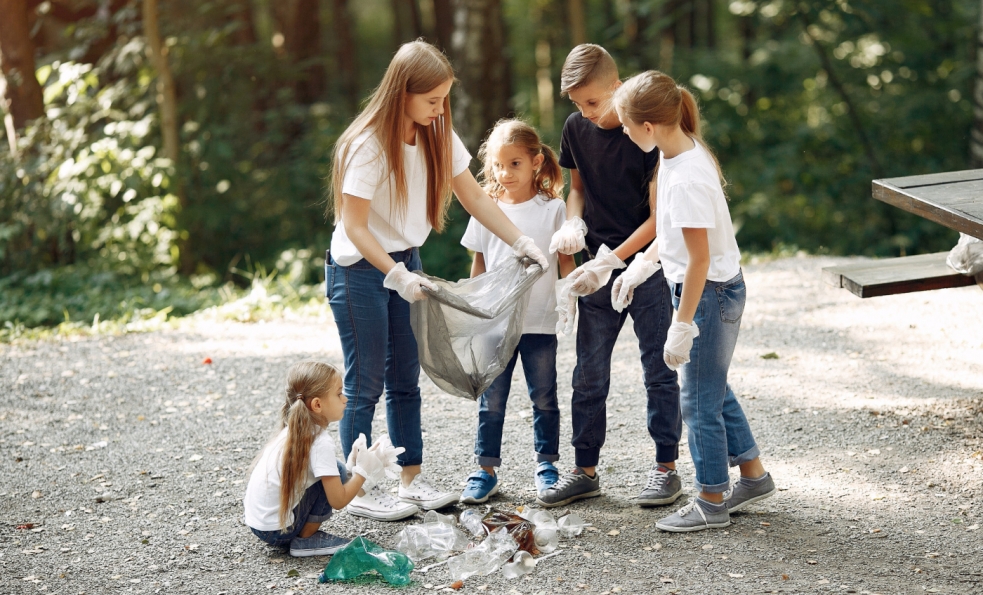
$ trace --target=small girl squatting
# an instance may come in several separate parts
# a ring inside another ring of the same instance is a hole
[[[614,104],[626,135],[644,151],[660,150],[660,162],[653,177],[657,238],[642,258],[636,258],[612,288],[612,303],[618,308],[630,303],[632,291],[661,267],[671,290],[676,314],[663,351],[666,364],[681,371],[681,413],[689,431],[689,446],[696,473],[697,498],[655,524],[659,529],[672,532],[686,532],[730,526],[730,514],[776,493],[775,483],[762,465],[748,421],[726,378],[736,345],[747,293],[740,266],[740,256],[722,184],[724,180],[717,160],[701,136],[699,110],[692,94],[662,72],[648,71],[629,79],[615,93]],[[731,488],[727,466],[740,466],[741,479]]]
[[[290,555],[297,557],[331,555],[351,541],[319,530],[321,524],[331,517],[333,509],[343,509],[363,488],[368,489],[385,475],[387,467],[394,467],[396,457],[401,451],[390,444],[387,437],[383,437],[370,449],[366,449],[364,435],[349,458],[348,468],[336,458],[333,440],[326,428],[330,422],[342,419],[347,399],[342,393],[342,374],[335,367],[321,362],[306,361],[293,365],[288,372],[284,403],[281,413],[281,429],[266,445],[251,465],[244,501],[244,521],[259,539],[272,546],[289,546]]]
[[[501,452],[503,427],[513,372],[520,355],[533,410],[533,425],[536,468],[534,477],[537,493],[542,493],[557,482],[558,472],[554,464],[559,458],[560,415],[557,400],[556,363],[557,339],[555,330],[557,322],[555,287],[557,264],[561,275],[568,275],[575,267],[573,256],[549,254],[550,269],[530,289],[521,338],[507,366],[478,400],[478,421],[475,442],[475,462],[481,467],[467,478],[467,484],[460,497],[460,502],[474,504],[485,502],[499,490],[496,468],[502,464]],[[553,235],[566,221],[565,203],[559,198],[563,185],[562,173],[553,149],[542,143],[535,129],[520,120],[509,119],[498,122],[479,151],[479,158],[482,162],[484,189],[523,234],[532,238],[539,249],[547,253]],[[473,217],[460,243],[474,252],[471,278],[515,259],[512,249]]]

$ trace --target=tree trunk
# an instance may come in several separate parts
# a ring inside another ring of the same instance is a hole
[[[391,0],[394,19],[393,33],[396,47],[398,48],[403,43],[420,38],[423,34],[422,19],[417,0]]]
[[[435,36],[437,45],[446,52],[451,52],[452,37],[454,29],[454,9],[452,0],[432,0],[432,7],[434,19]]]
[[[571,46],[576,46],[587,42],[587,39],[583,0],[568,0],[568,10],[567,8],[569,22]]]
[[[233,36],[233,41],[238,45],[252,45],[257,43],[258,39],[253,18],[253,12],[252,5],[250,0],[233,0],[231,10],[231,20],[238,26]]]
[[[176,166],[179,159],[179,145],[177,107],[175,87],[167,56],[167,49],[161,42],[158,20],[158,11],[157,0],[143,0],[143,25],[151,60],[157,73],[157,101],[160,111],[160,118],[163,141],[164,155]]]
[[[663,26],[660,37],[659,60],[659,70],[667,74],[671,75],[673,66],[674,52],[676,44],[676,11],[678,0],[669,0],[662,6],[662,12],[661,19]]]
[[[971,134],[971,163],[973,168],[983,168],[983,0],[980,2],[980,19],[977,34],[977,77],[975,82],[974,99],[974,122]]]
[[[0,92],[0,101],[11,121],[7,127],[19,131],[30,121],[44,115],[43,95],[35,73],[34,48],[30,36],[26,0],[0,0],[0,69],[4,83]]]
[[[706,0],[706,36],[707,40],[706,44],[708,48],[715,49],[717,44],[716,39],[716,0]]]
[[[335,46],[335,54],[341,81],[341,86],[347,106],[351,112],[356,111],[359,103],[359,95],[355,45],[352,33],[353,24],[349,10],[348,0],[333,0],[333,15]]]
[[[497,120],[510,114],[511,86],[509,62],[506,53],[506,35],[500,0],[458,0],[452,44],[455,68],[461,81],[454,104],[454,123],[463,141],[472,151],[476,150],[487,131]]]
[[[283,36],[283,48],[291,64],[302,66],[302,78],[294,85],[298,101],[305,104],[310,104],[319,100],[323,95],[326,84],[326,77],[323,65],[319,60],[321,40],[320,25],[319,0],[278,0],[274,5],[274,14],[280,34]]]

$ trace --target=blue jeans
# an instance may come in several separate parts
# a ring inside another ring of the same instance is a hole
[[[695,489],[709,493],[723,493],[729,486],[728,466],[736,466],[757,458],[760,454],[743,411],[727,381],[728,371],[735,349],[746,298],[746,287],[741,272],[725,282],[707,281],[694,318],[700,334],[694,341],[690,354],[690,361],[681,367],[681,393],[682,415],[689,431],[688,442],[696,473]],[[673,307],[678,309],[683,284],[668,283],[673,295]]]
[[[632,303],[620,314],[611,305],[611,286],[622,271],[615,271],[608,284],[593,294],[578,298],[579,320],[577,332],[577,361],[572,380],[573,391],[571,408],[573,429],[572,444],[575,449],[575,463],[581,467],[592,467],[597,465],[606,434],[606,401],[610,386],[611,357],[618,335],[628,316],[632,317],[635,333],[638,339],[647,398],[647,428],[656,446],[656,461],[673,463],[678,457],[678,449],[682,428],[677,374],[666,366],[663,357],[663,350],[672,316],[670,293],[661,270],[635,289]]]
[[[410,323],[410,305],[398,293],[383,287],[384,274],[364,259],[346,267],[338,265],[329,257],[326,262],[326,293],[340,337],[345,363],[343,391],[348,400],[339,431],[344,457],[348,457],[353,442],[361,433],[372,444],[371,431],[375,408],[385,389],[388,432],[393,445],[407,449],[397,459],[400,466],[420,465],[422,461],[421,396],[419,385],[420,367],[416,342]],[[422,269],[417,248],[389,254],[398,263],[403,262],[409,271]]]
[[[332,515],[333,511],[327,499],[326,493],[320,480],[308,487],[300,501],[293,509],[294,523],[284,531],[274,530],[264,531],[251,528],[252,533],[269,545],[278,546],[284,546],[289,545],[290,541],[299,534],[307,523],[322,523],[328,520]],[[347,482],[347,471],[344,464],[339,461],[338,466],[340,478],[343,484]]]
[[[530,398],[533,405],[533,431],[537,462],[554,462],[558,460],[560,414],[557,399],[556,364],[557,340],[556,335],[542,334],[523,334],[514,353],[505,369],[479,398],[478,426],[475,443],[475,462],[481,466],[497,467],[501,465],[501,446],[506,407],[515,366],[520,355]]]

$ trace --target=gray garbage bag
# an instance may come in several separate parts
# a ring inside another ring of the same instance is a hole
[[[521,337],[529,289],[543,273],[542,268],[528,259],[517,258],[507,264],[473,278],[450,282],[418,272],[435,283],[439,289],[435,291],[426,290],[429,298],[411,303],[411,324],[418,346],[419,360],[422,368],[437,386],[449,394],[475,400],[483,393],[508,364]]]
[[[960,233],[960,238],[957,244],[949,253],[947,257],[947,264],[956,271],[965,275],[974,275],[983,272],[983,240],[971,236],[966,234]]]

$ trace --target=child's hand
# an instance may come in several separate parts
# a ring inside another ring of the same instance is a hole
[[[612,274],[613,270],[625,268],[626,264],[612,251],[602,244],[597,257],[585,263],[573,271],[568,277],[572,282],[571,290],[575,295],[584,296],[592,294],[608,283]]]
[[[549,269],[549,264],[545,256],[532,238],[528,236],[520,236],[511,247],[515,255],[519,258],[527,257],[537,263],[545,271]]]
[[[383,284],[385,288],[394,290],[405,300],[410,303],[427,298],[426,293],[422,290],[425,288],[435,291],[438,289],[436,285],[428,279],[418,274],[414,273],[408,271],[403,263],[397,263],[389,272],[386,276]]]
[[[401,469],[397,462],[398,455],[404,453],[406,448],[393,446],[388,435],[382,435],[373,445],[370,449],[378,454],[384,466],[386,475],[393,480],[399,476]]]
[[[367,450],[367,440],[364,433],[360,433],[358,438],[352,444],[350,452],[346,461],[346,466],[349,472],[352,473],[357,463],[358,456],[362,451]]]
[[[555,330],[556,334],[566,336],[572,334],[576,322],[577,310],[577,296],[572,294],[570,290],[571,282],[569,278],[560,280],[556,285],[557,301],[556,311],[558,315],[558,320]]]
[[[612,286],[611,297],[612,307],[619,313],[632,303],[634,289],[641,285],[660,269],[662,265],[650,261],[639,253],[628,267],[614,282]]]
[[[672,323],[669,329],[666,343],[664,349],[664,360],[668,367],[674,371],[683,364],[690,361],[690,353],[694,339],[699,336],[699,329],[695,323],[689,324],[681,321],[677,321]]]
[[[365,449],[359,453],[351,472],[359,475],[364,478],[362,489],[369,490],[380,481],[384,479],[386,473],[384,464],[377,450],[369,449]]]
[[[572,217],[565,221],[559,230],[553,234],[549,248],[550,254],[558,252],[564,254],[571,255],[581,251],[585,248],[585,237],[587,230],[586,224],[581,217]]]

